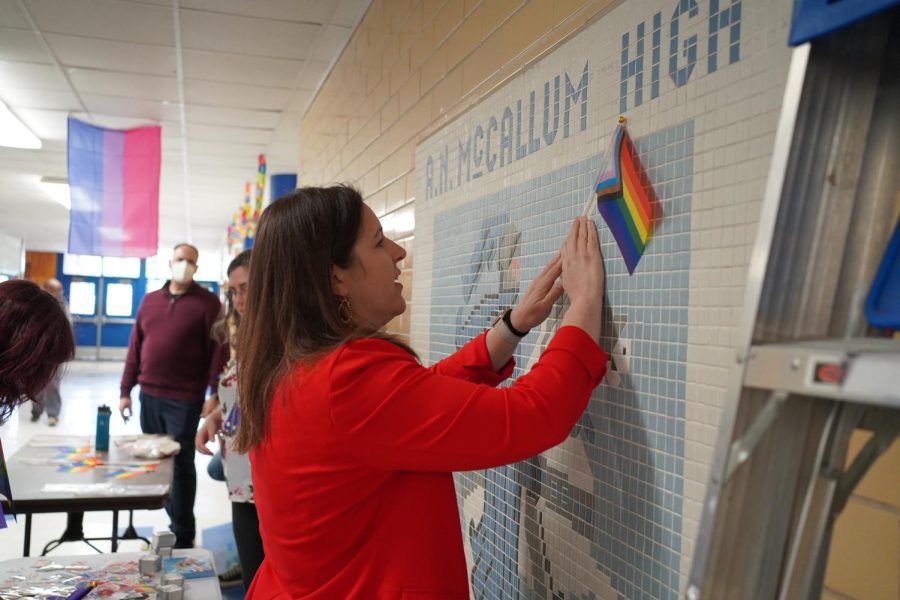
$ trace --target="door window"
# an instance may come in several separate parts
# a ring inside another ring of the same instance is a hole
[[[131,317],[132,313],[134,289],[132,284],[128,282],[109,283],[106,289],[105,308],[105,315],[109,317]]]
[[[70,310],[74,315],[92,316],[96,314],[97,287],[95,282],[85,281],[73,281],[70,286],[69,294]]]

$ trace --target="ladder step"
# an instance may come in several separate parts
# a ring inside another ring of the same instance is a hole
[[[799,342],[752,345],[744,382],[745,386],[754,388],[892,408],[900,408],[900,385],[896,382],[900,373],[900,341],[886,338],[858,338],[854,339],[833,339]]]

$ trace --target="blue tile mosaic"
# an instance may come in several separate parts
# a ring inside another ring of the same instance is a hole
[[[607,598],[598,585],[607,585],[620,599],[677,599],[681,559],[681,536],[684,481],[684,416],[694,123],[690,121],[633,140],[659,202],[653,233],[634,275],[629,276],[611,233],[593,208],[605,261],[607,286],[602,345],[613,357],[606,380],[594,392],[590,404],[560,451],[565,454],[546,454],[503,468],[457,475],[457,491],[463,511],[463,529],[472,561],[471,582],[474,598]],[[570,224],[592,198],[592,185],[603,158],[598,155],[537,176],[435,216],[431,300],[430,361],[438,361],[489,326],[502,309],[512,304],[558,248]],[[519,376],[546,343],[549,333],[532,332],[520,345],[515,376]],[[560,532],[557,523],[563,523],[569,532]]]

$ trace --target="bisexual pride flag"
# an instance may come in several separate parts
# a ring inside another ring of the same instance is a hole
[[[652,222],[652,208],[651,203],[652,187],[646,181],[639,159],[624,125],[618,125],[611,146],[605,157],[605,163],[595,186],[598,209],[613,234],[627,267],[629,274],[633,273],[644,251],[650,235]]]
[[[153,126],[124,130],[106,129],[68,118],[68,177],[71,201],[71,216],[68,253],[115,257],[147,257],[157,254],[158,238],[158,214],[161,153],[161,127]]]

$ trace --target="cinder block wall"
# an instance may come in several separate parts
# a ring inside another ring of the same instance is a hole
[[[744,284],[789,58],[785,43],[792,4],[786,0],[375,0],[300,125],[300,185],[348,182],[358,185],[390,235],[410,253],[402,268],[409,310],[389,325],[391,331],[408,337],[424,358],[436,361],[481,327],[526,284],[562,237],[566,222],[581,212],[618,115],[625,114],[665,214],[635,276],[626,275],[609,232],[600,227],[611,293],[603,343],[615,354],[613,377],[597,391],[586,414],[568,442],[535,460],[502,469],[459,475],[457,482],[473,592],[475,598],[549,597],[554,593],[580,598],[675,598],[684,593],[742,302]],[[894,598],[900,596],[900,514],[896,470],[884,466],[858,494],[839,523],[827,579],[831,598]],[[545,83],[552,97],[558,75],[562,94],[556,108],[569,128],[533,151],[523,142],[530,113],[542,130]],[[495,168],[474,161],[494,118]],[[527,366],[545,341],[532,334],[522,346],[518,364]],[[879,560],[864,560],[858,546],[875,541]],[[509,148],[498,148],[505,125],[511,126]],[[587,66],[585,97],[580,85]]]
[[[403,244],[409,254],[401,280],[410,302],[414,258],[415,145],[432,131],[475,104],[503,82],[517,75],[524,67],[615,3],[609,0],[375,0],[300,125],[300,184],[350,182],[359,186],[376,214],[381,217],[387,234]],[[391,332],[409,336],[411,310],[388,325]]]

